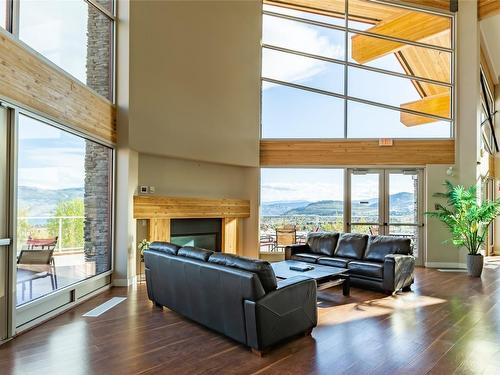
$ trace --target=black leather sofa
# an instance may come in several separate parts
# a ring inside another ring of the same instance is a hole
[[[235,256],[193,247],[181,247],[165,242],[153,242],[144,253],[146,281],[148,296],[157,306],[166,307],[250,347],[259,354],[267,348],[281,341],[300,334],[309,334],[317,322],[316,295],[316,284],[314,280],[301,276],[277,282],[273,269],[268,262]]]
[[[391,236],[372,236],[348,233],[344,234],[325,232],[323,233],[310,233],[307,238],[306,244],[287,246],[285,250],[285,259],[290,259],[348,269],[352,285],[373,289],[381,290],[387,293],[393,293],[401,289],[408,292],[414,280],[415,259],[412,254],[411,239]]]

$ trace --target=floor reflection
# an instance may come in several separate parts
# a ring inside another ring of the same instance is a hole
[[[96,275],[95,261],[85,261],[83,252],[76,254],[60,254],[54,256],[54,266],[40,265],[18,265],[17,272],[17,306],[18,306],[51,293],[55,290],[60,289],[77,282]]]

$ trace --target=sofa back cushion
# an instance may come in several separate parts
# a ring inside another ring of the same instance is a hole
[[[411,241],[409,238],[405,238],[390,236],[370,236],[367,249],[364,256],[364,260],[383,262],[386,255],[391,254],[411,254]]]
[[[277,283],[275,274],[269,262],[257,259],[242,257],[231,254],[218,253],[214,253],[209,257],[209,262],[212,263],[235,268],[251,272],[257,274],[262,285],[266,293],[275,290],[277,287]]]
[[[177,255],[178,251],[181,247],[171,243],[167,242],[156,241],[150,243],[149,248],[151,250],[157,251],[172,255]]]
[[[335,256],[340,257],[356,259],[363,259],[364,252],[367,246],[368,239],[368,235],[359,234],[351,233],[345,233],[340,236],[337,248],[335,252]]]
[[[335,232],[327,233],[317,232],[315,233],[309,233],[307,239],[307,243],[312,253],[325,255],[328,256],[333,256],[335,249],[336,249],[339,237],[339,233],[333,233]]]
[[[194,259],[202,261],[207,261],[209,258],[213,253],[213,251],[191,246],[185,246],[181,248],[180,248],[177,255]]]

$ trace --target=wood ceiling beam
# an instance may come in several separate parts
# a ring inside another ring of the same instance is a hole
[[[500,14],[500,1],[498,0],[479,0],[478,5],[478,14],[479,20],[482,20],[495,15]]]
[[[435,16],[427,13],[405,12],[404,14],[389,20],[380,23],[367,30],[372,33],[391,36],[414,41],[423,41],[434,37],[438,34],[449,32],[450,26],[450,22],[448,18]],[[373,38],[363,35],[356,35],[352,37],[352,57],[358,63],[363,64],[388,54],[396,52],[407,45],[402,43]]]
[[[449,92],[445,93],[429,96],[419,100],[406,103],[400,105],[401,108],[423,112],[444,117],[450,117],[450,97]],[[400,120],[405,126],[410,127],[439,121],[435,119],[427,117],[414,115],[406,112],[401,112],[400,116]]]
[[[392,146],[381,147],[378,140],[327,140],[323,141],[305,140],[262,140],[260,148],[260,161],[261,167],[270,166],[322,166],[397,165],[453,164],[455,159],[454,140],[403,140],[395,139]]]

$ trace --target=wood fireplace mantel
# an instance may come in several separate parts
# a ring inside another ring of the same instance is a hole
[[[181,197],[151,196],[134,196],[134,219],[140,219],[147,220],[148,228],[149,241],[170,241],[170,220],[178,218],[218,218],[222,219],[222,251],[230,253],[238,253],[238,240],[240,223],[241,219],[250,217],[250,203],[248,200],[232,199],[212,199]]]

